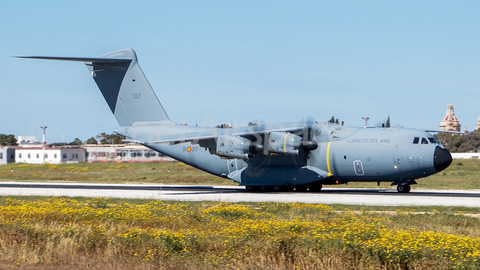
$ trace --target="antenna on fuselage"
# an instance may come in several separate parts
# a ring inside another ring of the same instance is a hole
[[[366,117],[363,117],[361,118],[365,120],[365,128],[368,127],[368,120],[370,119],[367,115]]]

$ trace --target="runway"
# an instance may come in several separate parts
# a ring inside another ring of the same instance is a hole
[[[193,186],[140,184],[112,184],[54,183],[0,182],[0,196],[57,196],[80,197],[99,197],[120,198],[187,201],[257,202],[297,202],[327,204],[365,205],[378,206],[455,206],[480,207],[480,190],[418,190],[414,189],[409,193],[398,193],[393,189],[362,189],[340,188],[325,188],[320,192],[315,193],[311,192],[247,192],[244,187],[218,186]]]

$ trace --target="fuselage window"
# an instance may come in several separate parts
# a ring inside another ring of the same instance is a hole
[[[427,139],[423,137],[422,140],[421,144],[428,144],[428,140]]]
[[[420,137],[419,139],[419,137],[415,137],[413,141],[413,144],[418,144],[419,142]]]
[[[430,143],[435,144],[439,143],[438,142],[435,138],[429,137],[428,139]]]

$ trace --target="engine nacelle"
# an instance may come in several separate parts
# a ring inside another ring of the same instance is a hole
[[[281,154],[285,154],[298,155],[300,146],[301,145],[302,137],[290,133],[282,132],[271,132],[270,135],[268,148],[270,152]]]
[[[215,154],[222,157],[233,158],[239,158],[241,159],[250,158],[249,149],[251,141],[242,137],[234,136],[219,136],[216,141],[216,145]]]

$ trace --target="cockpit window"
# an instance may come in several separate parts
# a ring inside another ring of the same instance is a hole
[[[422,137],[421,145],[422,144],[428,144],[428,142],[426,138]]]
[[[428,138],[428,139],[430,143],[434,144],[438,144],[438,142],[435,138],[431,137]]]
[[[418,137],[414,137],[413,144],[418,144],[419,143],[419,139],[421,138]]]

